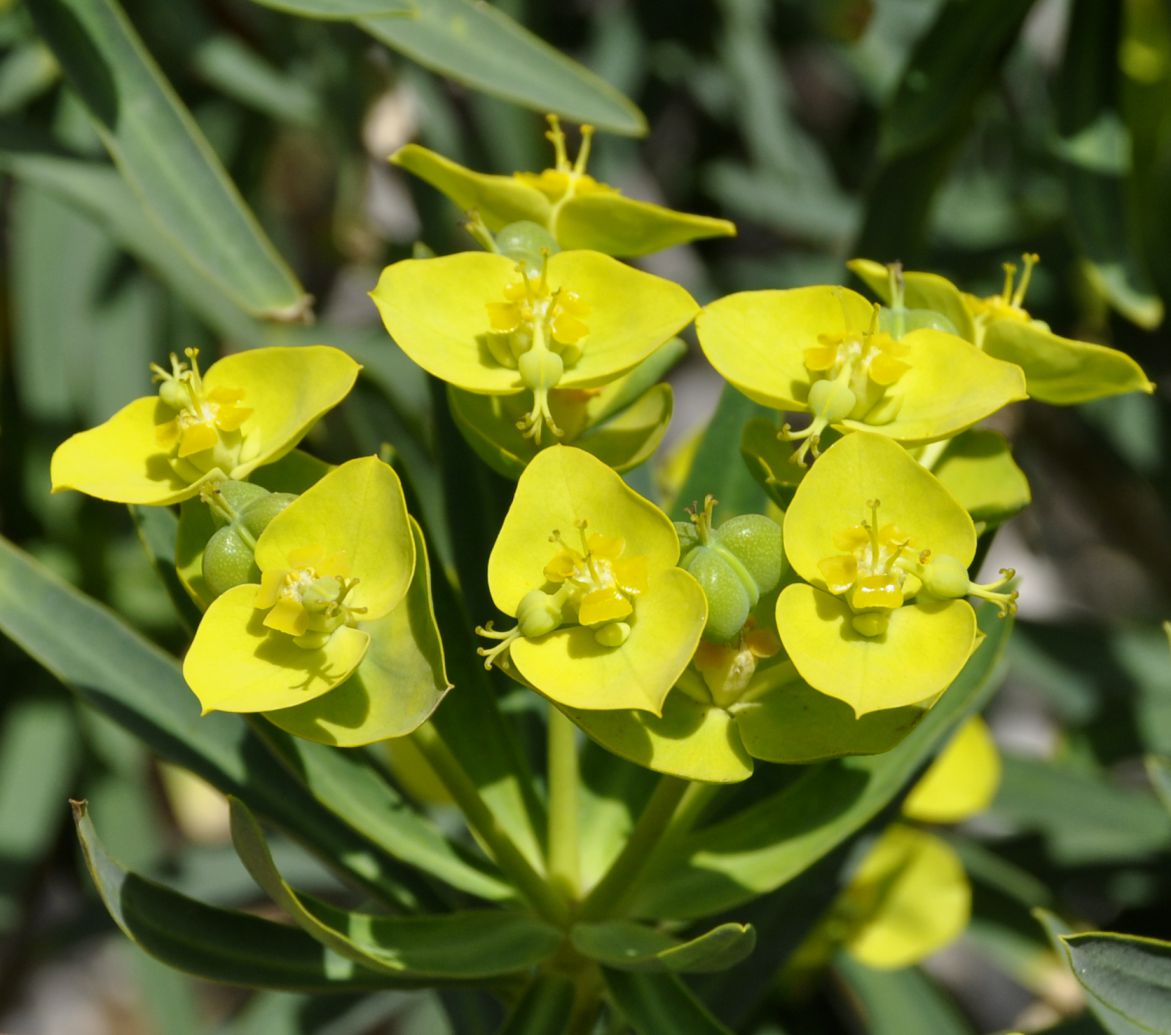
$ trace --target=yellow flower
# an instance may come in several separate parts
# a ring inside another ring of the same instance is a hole
[[[990,357],[956,335],[931,327],[913,330],[896,339],[883,326],[877,307],[844,287],[819,286],[784,290],[743,292],[722,298],[704,308],[695,321],[700,343],[710,362],[725,379],[753,400],[776,409],[810,413],[811,423],[799,433],[785,428],[781,435],[790,440],[802,440],[795,457],[804,464],[809,454],[817,455],[821,435],[830,427],[840,431],[867,430],[907,443],[923,443],[951,437],[1011,402],[1025,398],[1024,378],[1017,366]]]
[[[782,644],[800,675],[816,690],[849,703],[857,715],[913,704],[935,696],[952,682],[976,646],[976,614],[963,597],[972,595],[991,600],[1006,614],[1015,608],[1015,594],[1002,591],[1014,573],[1005,571],[1002,581],[985,587],[971,582],[966,571],[975,554],[976,536],[971,518],[928,471],[915,462],[898,444],[878,435],[860,432],[843,438],[823,454],[800,483],[784,521],[784,547],[792,567],[806,581],[784,588],[775,611]]]
[[[1004,263],[1005,281],[1000,294],[982,297],[960,291],[953,283],[934,273],[901,270],[894,286],[887,267],[871,260],[856,259],[847,264],[880,297],[894,305],[900,304],[893,293],[901,283],[904,305],[943,314],[954,326],[957,332],[991,356],[1021,367],[1027,380],[1028,395],[1049,404],[1074,404],[1131,391],[1153,392],[1154,387],[1141,368],[1128,354],[1102,345],[1065,338],[1053,333],[1045,322],[1034,319],[1023,305],[1034,267],[1039,260],[1037,254],[1025,254],[1020,279],[1015,264]]]
[[[555,149],[555,166],[537,173],[517,172],[511,176],[489,175],[474,172],[414,143],[401,148],[389,159],[434,186],[464,210],[475,213],[492,232],[521,221],[536,223],[550,232],[562,249],[590,249],[614,256],[636,256],[705,237],[735,235],[735,225],[726,220],[678,212],[651,203],[625,198],[614,188],[599,182],[586,172],[593,127],[582,125],[582,146],[573,163],[569,158],[559,120],[550,114],[548,137]]]
[[[109,501],[148,505],[165,505],[191,498],[210,480],[245,479],[254,469],[285,456],[324,413],[340,402],[352,387],[361,367],[344,353],[327,345],[292,348],[263,348],[226,356],[201,374],[195,349],[187,349],[187,363],[172,355],[170,371],[153,366],[159,394],[134,400],[100,426],[74,435],[55,450],[51,465],[53,492],[71,488]]]
[[[659,713],[667,694],[694,653],[706,619],[705,595],[692,577],[675,566],[680,549],[672,523],[659,509],[626,486],[620,477],[589,453],[569,447],[555,446],[539,453],[520,477],[514,499],[489,560],[488,585],[498,609],[517,618],[517,626],[509,631],[478,630],[498,643],[481,651],[489,665],[494,661],[514,668],[521,678],[550,699],[569,708],[600,710],[630,708]]]
[[[517,426],[538,444],[544,426],[560,436],[551,408],[550,393],[556,389],[590,389],[606,384],[638,365],[690,322],[697,308],[691,296],[680,286],[591,251],[565,251],[547,257],[538,271],[494,253],[464,253],[440,258],[401,261],[384,270],[372,295],[389,334],[409,357],[428,372],[463,390],[490,396],[532,392],[533,405]]]

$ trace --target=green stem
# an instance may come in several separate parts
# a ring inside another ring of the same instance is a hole
[[[579,794],[579,776],[575,725],[555,706],[550,705],[548,712],[547,745],[548,771],[548,816],[549,876],[558,889],[571,900],[576,899],[580,891]]]
[[[426,723],[412,734],[412,741],[424,756],[463,813],[470,829],[478,836],[491,857],[538,913],[557,925],[564,925],[569,919],[569,907],[565,898],[537,872],[503,829],[480,795],[476,786],[442,739],[433,724]]]
[[[690,786],[689,782],[671,776],[662,776],[623,849],[602,878],[583,902],[578,914],[580,920],[594,920],[614,915],[616,909],[635,889],[637,879],[645,868],[662,834],[670,825],[678,807],[685,797]]]

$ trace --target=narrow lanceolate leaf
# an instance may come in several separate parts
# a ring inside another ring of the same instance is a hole
[[[1126,193],[1131,172],[1131,139],[1118,104],[1120,72],[1118,58],[1123,6],[1082,0],[1074,4],[1056,94],[1059,137],[1056,145],[1068,194],[1067,211],[1076,240],[1089,265],[1091,277],[1110,303],[1122,314],[1143,328],[1153,328],[1163,320],[1163,304],[1152,286],[1140,255],[1141,245],[1128,217]]]
[[[1082,965],[1099,969],[1093,984],[1113,986],[1106,994],[1111,998],[1103,998],[1083,980],[1083,972],[1074,962],[1073,949],[1069,942],[1073,938],[1088,938],[1091,942],[1118,937],[1128,941],[1146,942],[1146,939],[1132,939],[1099,932],[1090,932],[1084,935],[1074,935],[1070,927],[1059,917],[1045,909],[1035,909],[1032,914],[1044,929],[1054,950],[1071,968],[1087,992],[1087,1006],[1107,1035],[1165,1035],[1169,1030],[1166,1025],[1168,1000],[1162,999],[1162,1026],[1150,1026],[1142,1022],[1142,1015],[1133,1009],[1148,999],[1141,992],[1134,998],[1136,991],[1131,982],[1141,983],[1140,975],[1145,968],[1138,960],[1131,958],[1126,960],[1127,965],[1139,968],[1135,974],[1122,978],[1122,983],[1128,987],[1120,994],[1128,996],[1128,1002],[1116,1001],[1120,986],[1113,983],[1120,977],[1114,969],[1118,961],[1115,956],[1114,965],[1102,966],[1101,953],[1090,947],[1082,960]],[[1105,956],[1109,959],[1112,954],[1108,949]]]
[[[895,258],[910,262],[921,245],[932,201],[970,129],[977,100],[992,86],[1034,0],[951,0],[940,7],[936,20],[915,44],[897,91],[886,110],[879,143],[880,165],[868,188],[864,222],[855,251],[885,261]]]
[[[540,1035],[568,1030],[575,994],[575,985],[569,978],[555,973],[544,973],[535,978],[526,989],[519,1002],[509,1016],[499,1035]]]
[[[75,820],[88,867],[108,912],[126,935],[148,953],[172,967],[212,981],[304,992],[343,992],[408,986],[391,975],[365,969],[319,944],[297,929],[248,914],[209,906],[125,870],[107,854],[87,814],[85,802],[74,803]]]
[[[557,950],[563,938],[558,929],[528,914],[484,910],[447,913],[434,916],[397,917],[350,912],[296,893],[277,870],[259,824],[239,799],[231,799],[232,836],[237,852],[255,880],[310,936],[341,955],[370,968],[417,980],[442,981],[469,981],[516,973],[537,965]]]
[[[363,753],[336,750],[292,736],[260,720],[254,728],[273,754],[303,781],[316,800],[390,854],[404,862],[417,867],[452,886],[485,899],[498,900],[516,896],[512,888],[464,856],[463,852],[444,838],[434,825],[410,808]]]
[[[835,967],[854,993],[868,1035],[973,1035],[973,1030],[942,990],[918,969],[911,967],[898,970],[876,970],[854,960],[844,953],[838,957]]]
[[[245,797],[258,811],[317,853],[348,878],[403,906],[414,900],[393,860],[323,807],[269,753],[238,718],[224,714],[199,718],[197,702],[183,681],[177,663],[105,609],[50,573],[6,540],[0,539],[0,630],[84,701],[121,725],[162,757],[196,773],[224,793]]]
[[[160,71],[115,0],[30,0],[27,8],[94,121],[110,153],[157,226],[187,252],[203,274],[248,311],[275,320],[299,320],[307,314],[311,301],[246,206],[207,141]]]
[[[999,659],[1010,628],[1010,622],[996,618],[994,608],[983,608],[980,624],[987,637],[951,686],[912,733],[892,751],[876,756],[841,760],[810,767],[792,784],[729,818],[692,832],[668,858],[654,861],[634,900],[631,912],[640,916],[695,918],[731,908],[781,886],[801,873],[868,823],[900,793],[962,719],[979,708],[995,686]]]
[[[690,940],[679,939],[649,926],[632,921],[613,920],[594,923],[578,923],[570,930],[570,941],[582,955],[613,968],[630,971],[666,973],[708,973],[728,969],[745,959],[755,947],[756,937],[752,926],[733,923],[722,924]]]
[[[414,16],[419,6],[428,0],[252,0],[258,5],[293,15],[323,20],[350,20],[363,17],[388,16]]]
[[[637,136],[646,133],[646,121],[637,107],[603,79],[569,59],[489,4],[472,0],[422,0],[415,17],[369,17],[357,23],[375,38],[420,64],[468,86],[542,112],[551,112],[619,134]]]
[[[667,1032],[685,1032],[689,1035],[731,1035],[731,1031],[717,1021],[679,979],[673,975],[648,975],[607,968],[602,968],[607,989],[622,1015],[638,1035],[662,1035]]]
[[[1171,1035],[1171,943],[1152,939],[1100,932],[1062,936],[1073,972],[1092,999],[1123,1016],[1143,1030],[1158,1035]],[[1098,1017],[1109,1026],[1103,1013]]]

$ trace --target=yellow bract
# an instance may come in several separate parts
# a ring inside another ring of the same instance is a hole
[[[287,708],[313,700],[346,680],[365,658],[376,623],[391,612],[407,592],[415,566],[415,544],[397,476],[387,465],[373,457],[353,460],[333,470],[271,520],[257,541],[255,555],[262,583],[239,585],[215,599],[206,612],[184,663],[184,676],[206,711],[253,712]]]
[[[809,428],[785,437],[805,440],[797,453],[803,459],[810,448],[816,456],[818,439],[827,427],[873,431],[907,443],[926,442],[951,437],[1009,403],[1025,397],[1024,377],[1016,366],[990,358],[956,335],[935,329],[915,329],[897,339],[879,327],[877,309],[852,290],[823,286],[782,290],[745,292],[727,296],[705,307],[695,321],[700,342],[711,363],[724,378],[755,401],[778,409],[811,413]]]
[[[877,969],[895,969],[912,965],[954,940],[966,927],[971,911],[971,887],[956,852],[941,838],[898,824],[889,827],[865,858],[834,910],[847,924],[846,950],[862,963]]]
[[[340,402],[353,386],[360,367],[344,353],[327,345],[292,348],[263,348],[226,356],[200,375],[196,350],[188,350],[187,364],[173,357],[170,372],[155,367],[159,394],[133,401],[100,426],[72,436],[54,452],[51,467],[53,490],[73,489],[110,501],[144,505],[165,505],[194,497],[207,480],[227,478],[243,480],[256,468],[285,456],[324,413]]]
[[[913,271],[899,273],[905,306],[935,311],[947,317],[961,335],[982,349],[986,354],[1022,368],[1030,397],[1051,404],[1075,404],[1130,391],[1152,392],[1154,387],[1138,364],[1125,353],[1102,345],[1056,336],[1043,321],[1035,320],[1023,305],[1037,256],[1033,253],[1023,257],[1024,270],[1018,280],[1016,265],[1006,262],[1004,287],[998,295],[979,297],[959,290],[953,283],[936,274]],[[881,298],[893,304],[889,268],[871,260],[856,259],[847,264]]]
[[[991,803],[1000,784],[1001,768],[1000,757],[987,725],[979,716],[974,716],[961,726],[905,800],[902,809],[904,817],[930,823],[951,823],[960,822],[985,810]]]
[[[507,655],[521,677],[552,700],[573,709],[640,709],[658,714],[670,688],[691,659],[707,617],[703,591],[690,575],[675,567],[680,548],[672,523],[659,509],[630,489],[614,471],[584,451],[557,445],[538,454],[519,479],[516,494],[489,560],[488,581],[493,600],[500,610],[517,618],[518,627],[506,633],[484,632],[501,643],[484,653],[491,660]]]
[[[1007,611],[1013,602],[1007,596],[969,582],[966,570],[974,555],[976,540],[973,522],[937,480],[892,440],[861,431],[840,440],[819,459],[799,485],[784,522],[785,551],[794,569],[808,584],[788,585],[778,598],[776,616],[782,643],[799,673],[813,688],[849,703],[857,715],[913,704],[938,694],[956,677],[977,643],[975,613],[963,597],[971,593],[991,597]]]
[[[564,249],[589,249],[616,256],[636,256],[705,237],[735,235],[735,225],[726,220],[678,212],[665,207],[624,197],[614,188],[599,182],[586,172],[592,127],[582,126],[582,148],[571,163],[557,117],[549,115],[550,129],[548,136],[555,148],[555,167],[538,173],[520,172],[507,176],[476,173],[416,144],[406,145],[389,159],[434,186],[465,211],[476,213],[490,230],[496,231],[513,222],[531,221],[547,229]]]
[[[460,389],[493,396],[532,392],[533,406],[521,426],[537,442],[544,425],[560,434],[549,406],[552,390],[602,386],[640,363],[690,321],[698,308],[689,294],[676,284],[632,268],[594,251],[568,251],[549,256],[542,270],[526,273],[526,267],[495,253],[466,253],[431,259],[402,261],[384,269],[372,296],[393,339],[419,366]]]

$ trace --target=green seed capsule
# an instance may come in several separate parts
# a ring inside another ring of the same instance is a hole
[[[521,634],[527,638],[536,638],[551,632],[562,624],[563,617],[562,606],[556,597],[539,590],[532,590],[521,599],[517,611],[517,623]]]
[[[681,566],[697,579],[708,601],[708,618],[704,634],[709,639],[727,643],[738,636],[755,602],[743,579],[723,552],[711,546],[699,546],[691,551],[681,562]]]
[[[923,588],[928,594],[943,599],[957,599],[967,595],[971,584],[966,567],[956,557],[941,555],[933,558],[924,568],[921,574]]]
[[[254,559],[252,551],[232,526],[226,526],[217,530],[208,541],[204,551],[202,566],[203,577],[213,597],[217,597],[235,586],[247,583],[259,583],[261,576]]]
[[[734,517],[723,523],[715,530],[715,539],[717,547],[730,553],[741,563],[753,580],[758,594],[768,593],[779,584],[783,571],[784,562],[781,528],[776,522],[764,515],[748,514]]]
[[[497,247],[502,254],[515,261],[522,263],[530,269],[539,271],[542,267],[545,255],[551,255],[561,251],[557,241],[547,229],[533,221],[518,221],[505,226],[495,236]]]
[[[241,513],[249,506],[270,495],[267,489],[253,483],[240,481],[226,480],[218,484],[215,489],[231,512]],[[218,525],[225,525],[228,521],[228,517],[216,507],[212,506],[212,515]]]
[[[244,528],[255,538],[261,534],[274,517],[285,509],[297,497],[289,493],[267,493],[246,505],[241,513],[240,521]]]

